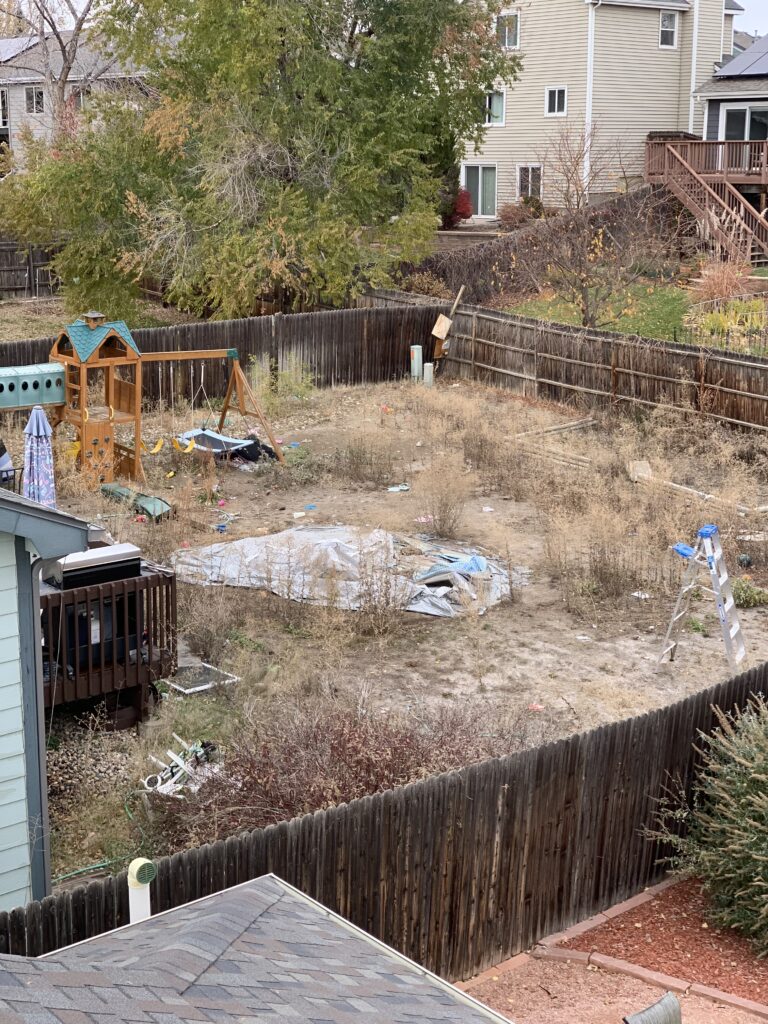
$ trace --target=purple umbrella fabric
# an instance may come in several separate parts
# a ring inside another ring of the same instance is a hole
[[[25,438],[24,469],[23,490],[26,498],[54,509],[56,505],[52,442],[52,429],[41,406],[35,406],[24,430]]]

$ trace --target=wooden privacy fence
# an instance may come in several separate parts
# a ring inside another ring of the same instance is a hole
[[[537,940],[636,893],[659,876],[658,849],[641,834],[652,821],[657,800],[673,778],[690,787],[694,765],[693,741],[716,724],[713,708],[745,707],[751,694],[766,691],[767,664],[675,704],[548,745],[473,766],[161,859],[152,889],[153,910],[158,913],[271,871],[426,967],[451,980],[464,979],[533,945]],[[0,953],[38,955],[128,923],[127,877],[123,873],[0,915]]]
[[[11,239],[0,238],[0,297],[17,298],[47,296],[52,294],[58,289],[58,283],[49,266],[52,255],[50,251],[36,247],[26,248]]]
[[[663,404],[731,424],[768,430],[768,358],[672,343],[533,320],[482,307],[460,306],[454,320],[446,371],[456,377],[481,381],[510,390],[527,398],[594,406],[630,406],[650,408]],[[434,311],[434,300],[398,292],[375,292],[360,300],[377,308],[400,304],[421,305]]]
[[[235,348],[245,366],[251,358],[264,359],[282,371],[298,363],[309,368],[317,387],[380,382],[401,377],[409,368],[410,344],[428,337],[437,314],[435,306],[367,308],[257,317],[228,321],[211,321],[132,330],[133,335],[141,352],[175,351],[216,348]],[[210,397],[224,397],[229,374],[228,359],[147,364],[143,370],[143,398],[150,401],[191,400],[203,391]],[[11,342],[0,346],[0,366],[14,366],[47,362],[54,338]]]

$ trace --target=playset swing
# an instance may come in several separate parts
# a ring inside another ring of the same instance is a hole
[[[266,435],[278,461],[284,463],[284,455],[242,369],[236,348],[141,353],[124,321],[108,322],[102,313],[91,310],[59,333],[50,353],[51,363],[24,367],[0,368],[0,410],[22,409],[36,405],[47,406],[53,427],[65,422],[74,428],[76,438],[69,448],[89,485],[95,489],[120,477],[145,482],[142,455],[157,456],[163,447],[162,437],[149,447],[142,441],[142,416],[141,399],[143,366],[148,363],[226,359],[230,362],[229,382],[218,424],[220,433],[231,407],[235,406],[246,421],[250,417],[255,418]],[[115,436],[116,427],[133,432],[133,446],[118,442]],[[174,438],[173,446],[183,453],[191,453],[196,446],[193,439],[184,445]],[[211,414],[215,415],[202,381],[194,397],[202,392]],[[97,388],[101,389],[102,401],[92,401],[91,396]]]

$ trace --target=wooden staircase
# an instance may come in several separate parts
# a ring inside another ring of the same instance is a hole
[[[759,213],[724,176],[703,175],[695,170],[683,156],[674,143],[665,144],[662,162],[656,154],[649,179],[663,183],[669,190],[699,221],[705,239],[718,247],[731,258],[745,262],[762,263],[768,259],[768,219]]]

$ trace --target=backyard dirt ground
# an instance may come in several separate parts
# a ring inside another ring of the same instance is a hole
[[[386,712],[418,716],[420,709],[486,705],[489,724],[502,714],[516,721],[520,745],[539,743],[668,704],[733,674],[725,658],[713,602],[702,592],[692,606],[675,665],[656,665],[682,568],[668,545],[693,538],[697,527],[715,518],[734,569],[740,554],[754,583],[768,583],[768,543],[763,513],[738,514],[733,502],[752,508],[768,502],[768,452],[763,438],[728,433],[703,420],[660,410],[643,421],[608,415],[575,430],[560,430],[588,417],[583,409],[527,403],[490,387],[442,381],[432,390],[408,383],[314,391],[300,369],[273,394],[257,372],[254,382],[288,455],[288,467],[271,464],[253,473],[174,451],[170,439],[193,426],[216,426],[218,415],[206,402],[150,412],[144,421],[147,448],[164,439],[160,454],[146,457],[147,490],[175,505],[176,518],[153,526],[87,489],[60,438],[58,453],[59,507],[107,525],[117,540],[137,543],[149,559],[162,562],[178,549],[276,532],[303,524],[339,524],[411,534],[440,533],[524,571],[527,582],[487,614],[440,620],[381,607],[365,629],[349,615],[284,601],[252,590],[179,585],[179,633],[195,654],[242,677],[237,690],[223,701],[164,702],[161,717],[140,737],[100,737],[97,756],[79,756],[96,741],[64,729],[50,752],[49,772],[62,783],[51,791],[55,871],[67,871],[107,856],[123,857],[129,838],[109,842],[104,821],[92,819],[93,794],[133,790],[148,770],[147,754],[173,743],[171,732],[203,731],[224,744],[235,723],[231,707],[277,694],[342,695]],[[768,660],[768,608],[754,606],[741,612],[748,653],[744,667]],[[722,505],[658,483],[632,483],[626,467],[631,460],[647,460],[655,478],[715,493]],[[18,465],[24,445],[19,426],[5,425],[3,438]],[[243,437],[246,425],[232,413],[224,432]],[[102,765],[99,779],[83,764]],[[395,484],[408,484],[407,491],[389,492]]]
[[[469,994],[519,1024],[617,1024],[626,1016],[650,1006],[661,998],[663,991],[631,978],[604,972],[596,968],[563,962],[550,962],[528,959],[523,965],[491,977],[479,984],[470,983],[464,986]],[[694,996],[684,996],[680,999],[684,1024],[755,1024],[759,1017]]]
[[[263,476],[220,466],[214,474],[227,513],[235,515],[223,539],[273,533],[296,525],[338,523],[412,534],[430,531],[418,521],[443,499],[461,506],[455,538],[531,572],[528,585],[515,589],[515,600],[479,616],[448,620],[403,614],[400,628],[379,639],[334,652],[334,685],[356,688],[365,681],[382,703],[404,706],[421,701],[456,701],[470,695],[499,696],[524,711],[533,706],[558,735],[587,728],[672,702],[731,675],[711,602],[700,598],[673,665],[657,666],[660,646],[674,600],[672,584],[679,560],[668,554],[667,542],[694,536],[670,534],[669,518],[676,514],[693,528],[713,518],[713,507],[690,497],[643,491],[622,474],[626,454],[633,455],[625,426],[546,435],[533,446],[521,441],[497,480],[463,458],[472,441],[503,451],[516,434],[562,426],[584,417],[578,411],[528,405],[488,388],[446,384],[430,396],[406,383],[371,388],[341,388],[280,405],[274,428],[286,445],[298,441],[300,449],[286,448],[293,463],[282,483],[279,468]],[[188,505],[190,481],[196,490],[192,509],[168,529],[139,523],[96,500],[117,538],[130,538],[154,556],[157,544],[197,545],[221,540],[211,529],[221,516],[217,506],[199,501],[208,471],[188,456],[170,455],[167,443],[160,457],[145,459],[151,493]],[[749,665],[768,659],[768,608],[742,611]],[[214,418],[209,409],[184,410],[147,421],[147,443]],[[716,460],[693,475],[684,451],[669,467],[678,481],[714,491],[724,478]],[[297,649],[322,651],[325,639],[293,634],[269,638],[271,647]],[[622,502],[642,504],[651,511],[644,538],[631,520],[621,524]],[[760,501],[764,486],[737,466],[731,467],[745,486],[738,499]],[[569,556],[585,579],[574,594],[556,577]],[[544,453],[595,459],[594,470],[560,466]],[[62,507],[81,515],[95,509],[92,494],[63,499]],[[260,598],[253,591],[240,591],[237,600],[258,609]],[[412,486],[408,493],[389,493],[388,486],[403,482]],[[236,433],[245,426],[235,417],[226,429]],[[590,577],[601,571],[619,578],[604,581]],[[320,656],[315,664],[321,672],[328,660]],[[615,552],[595,551],[611,543]],[[602,556],[612,564],[593,565]]]

